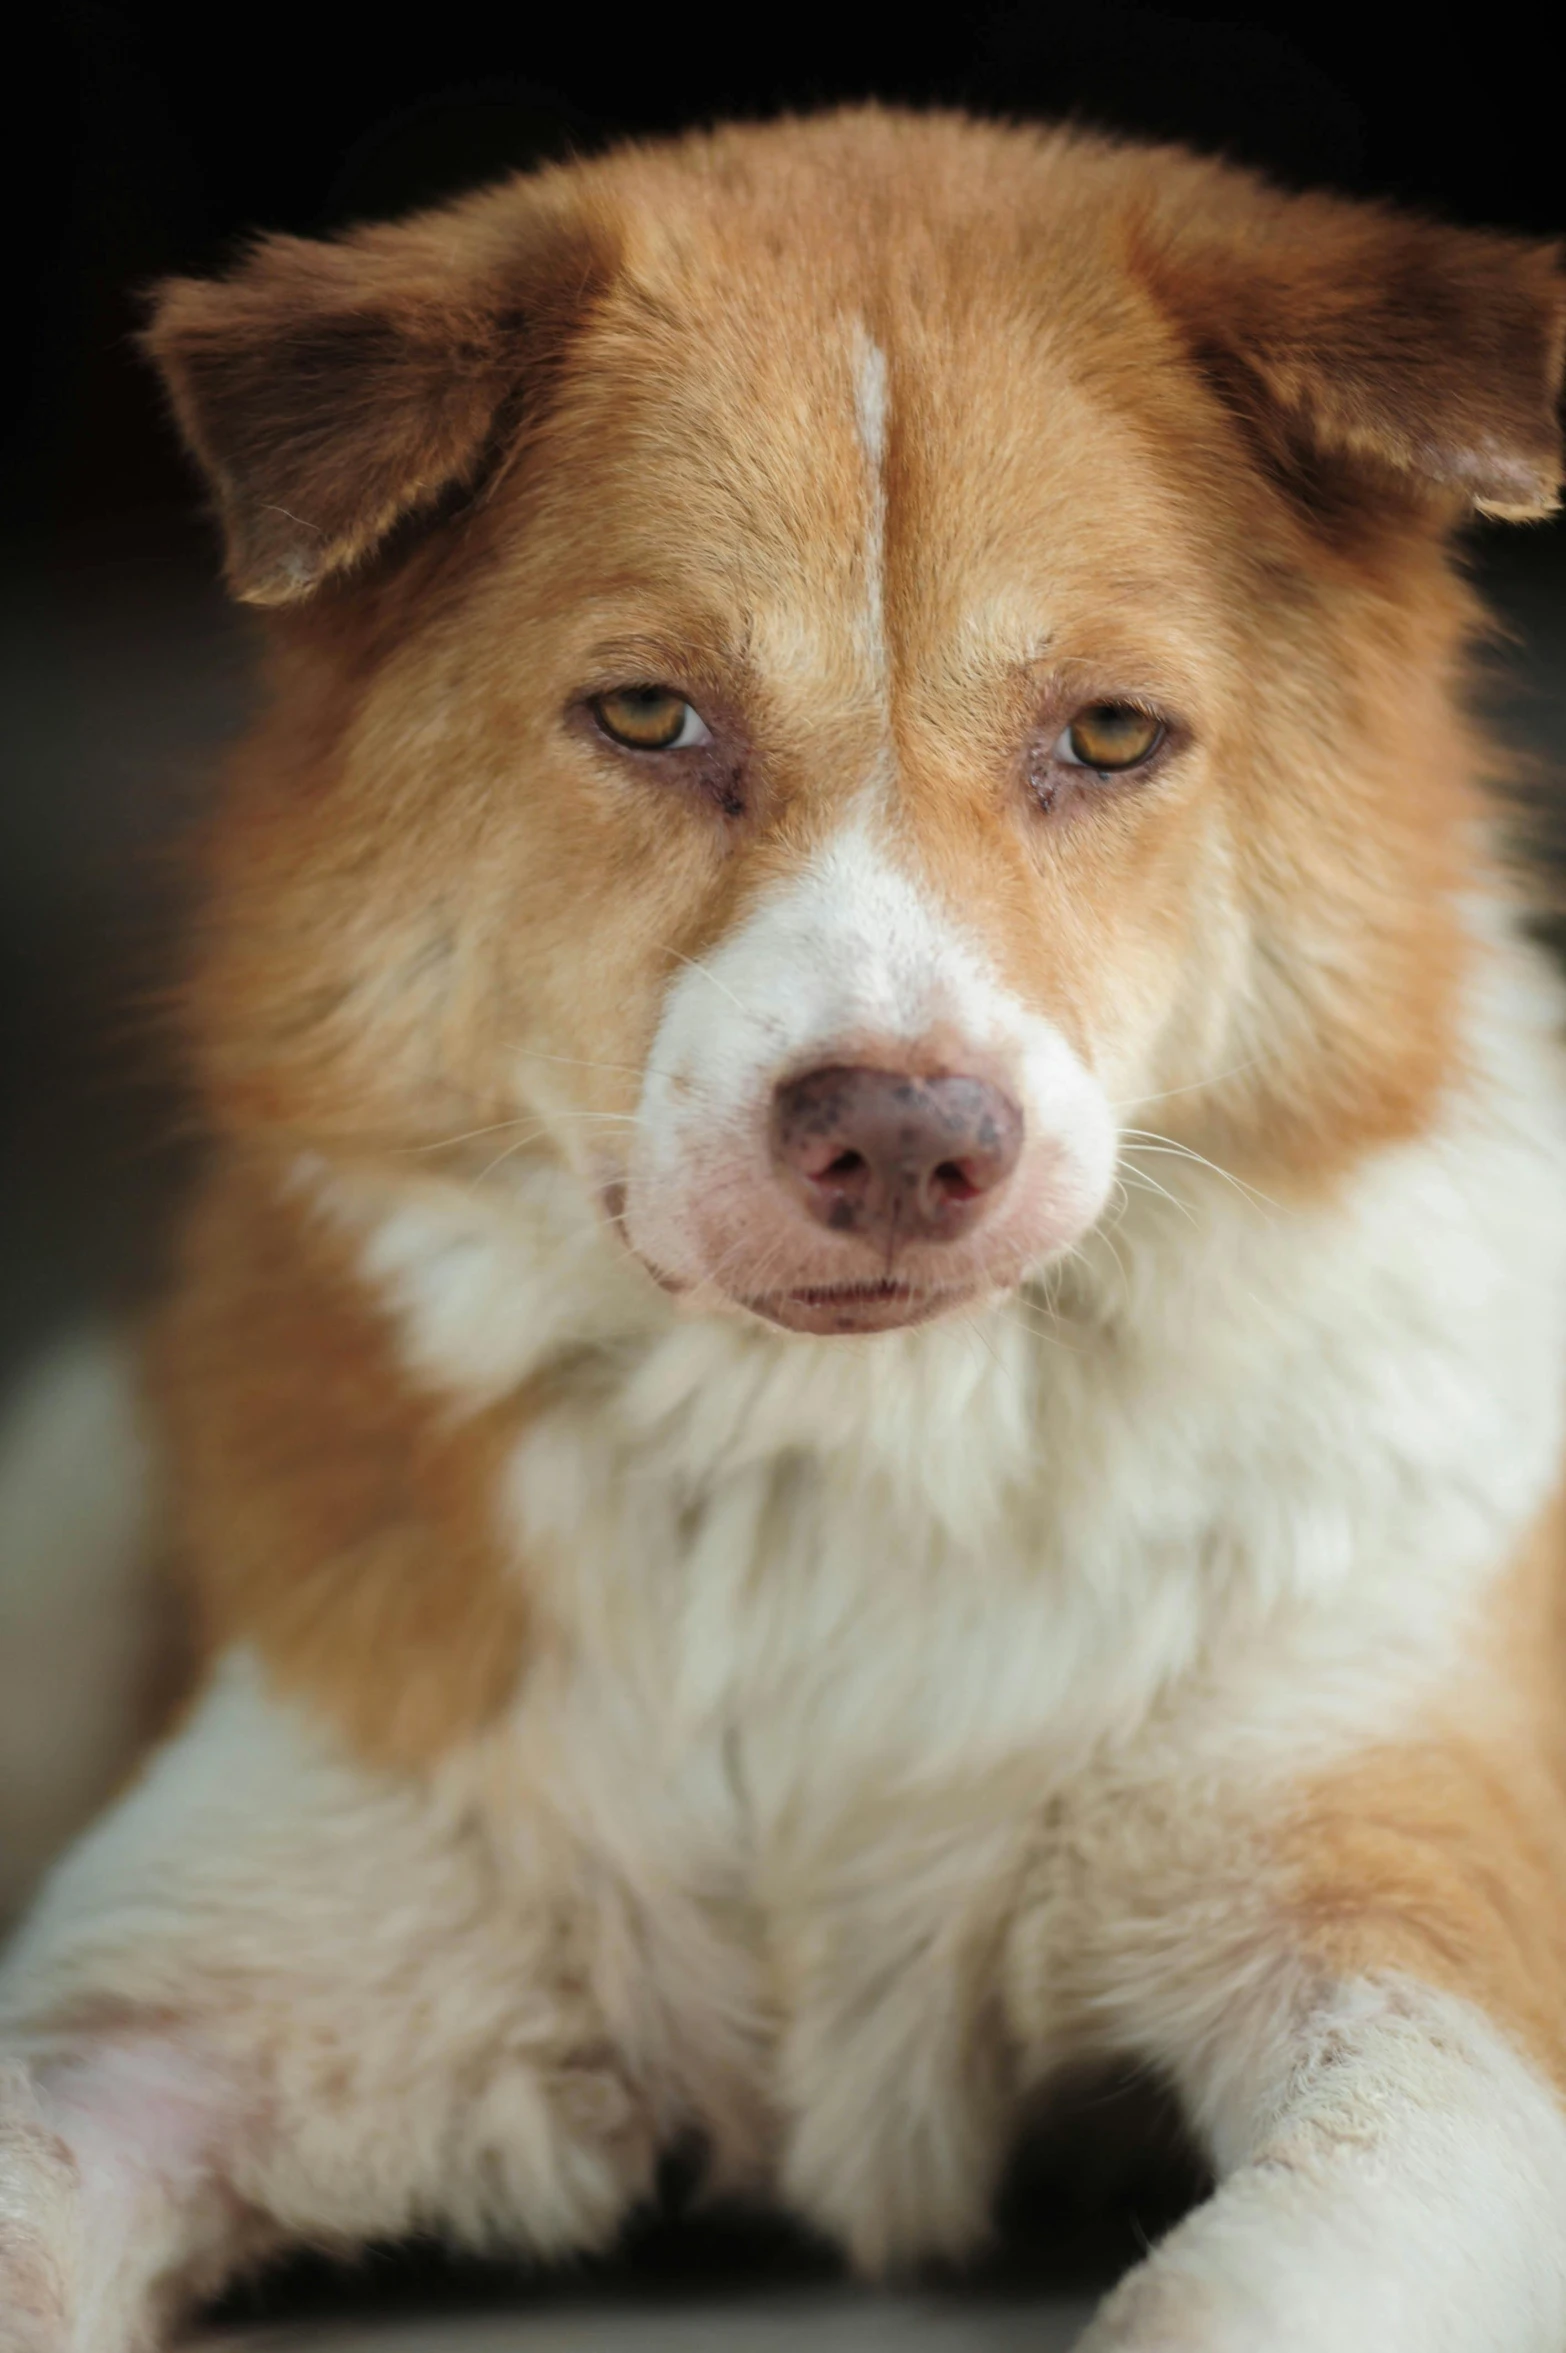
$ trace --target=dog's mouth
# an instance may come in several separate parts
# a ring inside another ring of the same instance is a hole
[[[889,1277],[874,1281],[801,1287],[741,1299],[741,1304],[754,1315],[791,1331],[820,1336],[870,1334],[918,1325],[940,1316],[974,1298],[973,1286],[934,1287]]]
[[[729,1293],[732,1304],[768,1323],[793,1332],[817,1336],[869,1335],[925,1324],[973,1301],[988,1286],[975,1282],[936,1285],[890,1276],[865,1280],[797,1286],[761,1294]],[[613,1231],[659,1287],[677,1299],[691,1291],[691,1281],[671,1275],[631,1242],[625,1226],[626,1186],[615,1181],[600,1188],[599,1204]]]

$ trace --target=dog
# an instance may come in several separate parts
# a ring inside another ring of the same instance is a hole
[[[720,130],[571,163],[327,243],[269,236],[224,280],[166,286],[146,338],[220,515],[234,594],[265,612],[270,694],[206,826],[183,1017],[212,1152],[146,1358],[167,1531],[198,1658],[180,1720],[46,1882],[0,1973],[0,2307],[6,2353],[146,2353],[238,2268],[297,2242],[342,2249],[415,2231],[554,2257],[610,2242],[671,2142],[699,2134],[713,2184],[781,2200],[875,2275],[975,2247],[1012,2137],[1065,2066],[1114,2058],[1172,2086],[1219,2183],[1101,2308],[1091,2353],[1549,2353],[1566,2346],[1566,1106],[1561,985],[1536,945],[1465,676],[1482,615],[1452,547],[1472,513],[1526,520],[1554,505],[1566,287],[1553,249],[1270,186],[1229,165],[1085,134],[871,109]]]

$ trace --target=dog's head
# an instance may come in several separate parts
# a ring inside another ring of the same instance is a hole
[[[527,178],[422,219],[320,245],[270,239],[230,281],[168,288],[149,339],[220,505],[236,592],[275,611],[277,693],[215,832],[212,933],[197,1004],[220,1115],[355,1149],[443,1148],[478,1181],[509,1153],[562,1159],[669,1290],[814,1333],[883,1330],[1009,1287],[1073,1245],[1106,1209],[1128,1137],[1158,1136],[1304,1186],[1427,1119],[1453,1065],[1473,763],[1449,689],[1469,610],[1441,547],[1463,513],[1541,514],[1555,497],[1563,283],[1549,251],[1320,199],[1284,198],[1225,167],[1073,137],[868,113],[728,133]]]

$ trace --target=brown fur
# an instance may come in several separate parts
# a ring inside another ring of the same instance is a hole
[[[1280,1841],[1288,1911],[1301,1948],[1336,1979],[1392,1969],[1464,1997],[1509,2031],[1566,2092],[1566,1735],[1560,1699],[1566,1687],[1566,1502],[1557,1499],[1532,1533],[1511,1575],[1490,1637],[1478,1640],[1468,1674],[1444,1713],[1413,1737],[1371,1752],[1302,1797]]]
[[[400,1766],[430,1761],[459,1732],[484,1724],[513,1690],[524,1655],[524,1595],[489,1523],[497,1467],[525,1418],[524,1401],[463,1417],[446,1400],[417,1392],[400,1366],[386,1322],[348,1270],[348,1247],[323,1219],[256,1170],[233,1166],[214,1185],[187,1240],[184,1290],[156,1352],[163,1409],[182,1470],[175,1497],[177,1528],[204,1643],[218,1653],[236,1638],[254,1642],[281,1688],[321,1707],[366,1754]]]

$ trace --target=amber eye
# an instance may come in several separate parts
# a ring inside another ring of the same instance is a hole
[[[1053,756],[1067,764],[1084,767],[1104,774],[1128,770],[1145,762],[1159,746],[1166,732],[1164,722],[1140,707],[1122,703],[1101,703],[1081,710],[1056,742]]]
[[[600,728],[617,744],[643,752],[693,748],[711,741],[709,731],[692,705],[675,691],[659,686],[638,686],[618,689],[595,698],[590,706]]]

